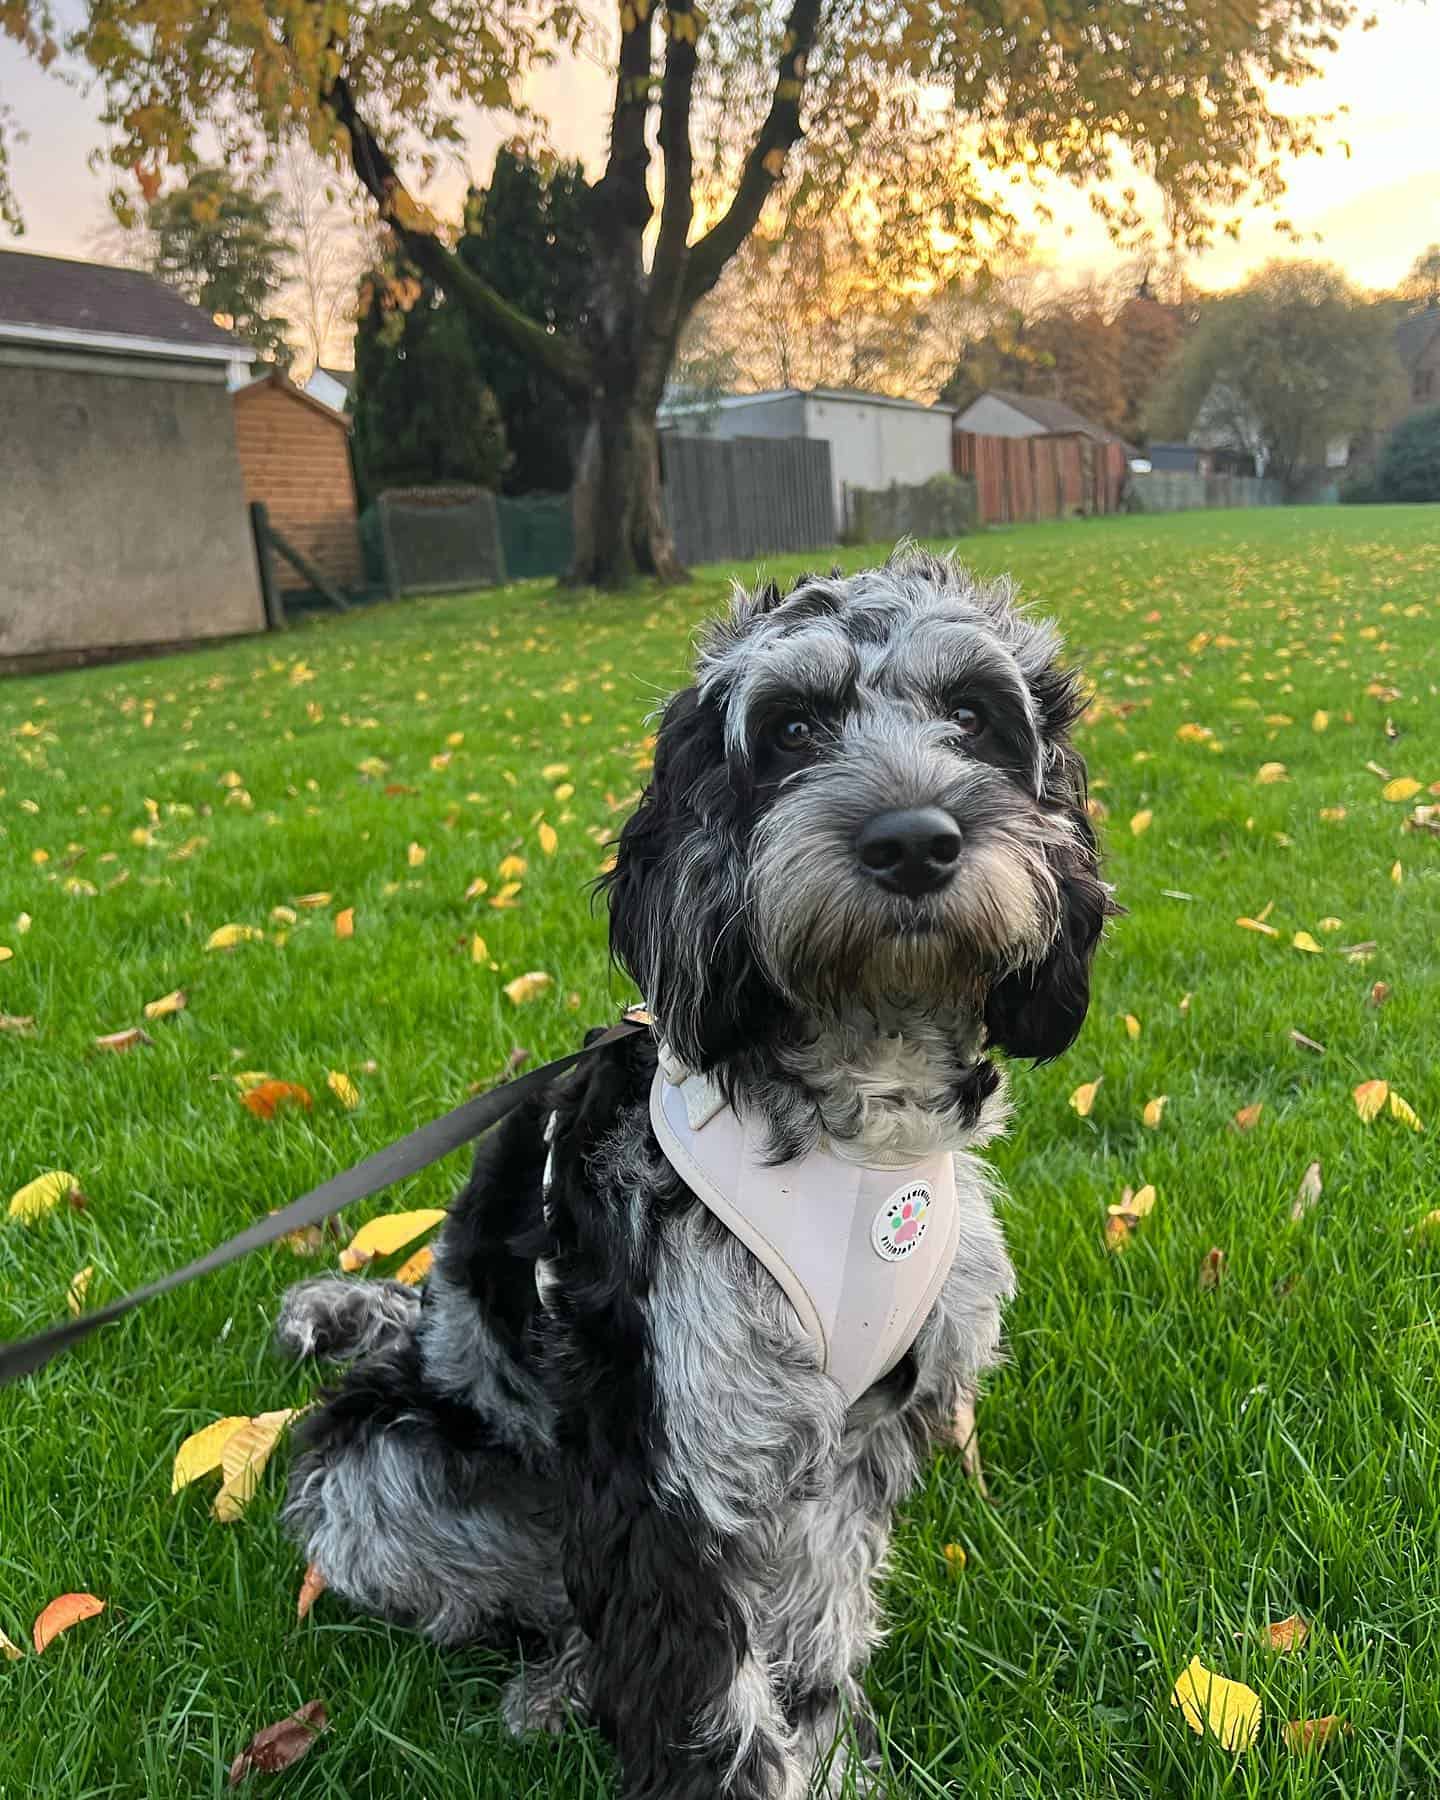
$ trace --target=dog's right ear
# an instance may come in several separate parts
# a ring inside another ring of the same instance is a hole
[[[602,881],[609,903],[611,952],[636,982],[667,1043],[689,1067],[705,1072],[762,1035],[783,1004],[757,962],[748,925],[745,889],[745,806],[727,762],[721,710],[692,687],[676,695],[666,708],[658,735],[652,780],[619,838],[616,866]]]

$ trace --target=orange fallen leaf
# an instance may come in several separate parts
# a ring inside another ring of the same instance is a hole
[[[433,1249],[427,1245],[418,1250],[403,1263],[395,1272],[394,1279],[407,1285],[419,1285],[425,1278],[433,1263]]]
[[[1069,1097],[1069,1104],[1081,1118],[1088,1117],[1093,1107],[1098,1088],[1102,1083],[1104,1077],[1100,1077],[1091,1082],[1082,1084],[1073,1091]]]
[[[316,1565],[312,1563],[306,1569],[297,1598],[296,1619],[302,1621],[306,1618],[319,1596],[328,1589],[328,1584]]]
[[[1338,1715],[1327,1715],[1320,1718],[1288,1721],[1283,1728],[1283,1737],[1287,1750],[1297,1755],[1320,1749],[1333,1735],[1349,1735],[1351,1728],[1349,1723]]]
[[[1384,1005],[1390,996],[1390,989],[1388,984],[1382,981],[1376,981],[1372,986],[1368,996],[1367,1004],[1373,1009],[1377,1009]]]
[[[273,1119],[282,1106],[296,1104],[308,1111],[312,1109],[312,1099],[307,1089],[298,1084],[277,1080],[267,1080],[251,1088],[241,1096],[243,1105],[259,1118],[267,1120]]]
[[[1285,1653],[1296,1651],[1303,1647],[1309,1635],[1309,1625],[1303,1617],[1294,1613],[1285,1619],[1267,1624],[1263,1637],[1271,1649]]]
[[[1240,1108],[1234,1115],[1234,1124],[1238,1130],[1245,1131],[1253,1129],[1258,1122],[1263,1111],[1264,1102],[1255,1102]]]
[[[1105,1229],[1105,1240],[1107,1249],[1116,1253],[1124,1250],[1134,1229],[1134,1221],[1125,1214],[1112,1213],[1107,1219]]]
[[[1384,1107],[1389,1094],[1388,1082],[1381,1080],[1371,1080],[1360,1084],[1353,1091],[1353,1097],[1359,1117],[1366,1123],[1373,1121]]]
[[[122,1053],[137,1047],[152,1045],[153,1041],[141,1027],[133,1027],[95,1038],[92,1047],[103,1052]]]
[[[334,923],[334,935],[340,939],[353,939],[355,928],[355,910],[352,906],[337,912]]]
[[[105,1610],[106,1603],[90,1593],[68,1593],[58,1597],[46,1606],[35,1621],[32,1634],[36,1654],[42,1654],[55,1637],[82,1621],[97,1616]]]
[[[185,1009],[187,1005],[187,997],[184,991],[177,989],[171,993],[144,1005],[143,1011],[146,1019],[153,1020],[171,1016]]]
[[[328,1729],[328,1717],[323,1702],[313,1701],[302,1706],[292,1715],[259,1731],[232,1762],[227,1783],[233,1788],[252,1773],[273,1773],[285,1770],[308,1754],[318,1736]]]
[[[1243,916],[1235,920],[1236,925],[1241,928],[1253,931],[1271,937],[1279,937],[1279,930],[1260,919]]]

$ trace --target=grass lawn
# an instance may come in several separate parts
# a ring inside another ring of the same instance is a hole
[[[992,1508],[942,1459],[900,1526],[889,1594],[892,1630],[868,1683],[886,1728],[894,1792],[912,1796],[1436,1796],[1440,1788],[1440,1232],[1414,1229],[1440,1201],[1440,837],[1402,827],[1440,779],[1440,509],[1365,509],[1137,518],[990,533],[965,547],[982,570],[1009,570],[1062,621],[1100,696],[1081,735],[1122,901],[1084,1036],[1058,1066],[1015,1072],[1006,1220],[1021,1283],[1003,1369],[979,1411]],[[555,1056],[624,998],[583,891],[645,776],[647,711],[683,677],[691,630],[723,597],[720,571],[664,598],[577,599],[542,585],[382,608],[168,661],[0,683],[0,981],[0,1013],[36,1018],[34,1033],[0,1030],[0,1200],[47,1169],[73,1171],[89,1201],[24,1225],[0,1216],[0,1337],[63,1317],[71,1276],[89,1266],[94,1304],[169,1268],[499,1075],[514,1048]],[[212,1520],[213,1478],[171,1498],[170,1461],[183,1438],[213,1418],[303,1403],[314,1380],[266,1349],[280,1291],[312,1266],[282,1246],[146,1309],[0,1397],[0,1627],[21,1644],[53,1595],[88,1589],[109,1605],[37,1657],[0,1662],[0,1797],[219,1795],[230,1760],[255,1730],[317,1697],[330,1709],[331,1734],[275,1787],[293,1800],[608,1795],[612,1768],[593,1733],[515,1746],[494,1709],[508,1663],[485,1653],[441,1653],[322,1598],[297,1624],[298,1560],[278,1529],[284,1447],[238,1524]],[[1185,1729],[1168,1693],[1192,1655],[1263,1697],[1259,1741],[1239,1760]],[[253,1069],[306,1086],[315,1106],[264,1122],[245,1109],[232,1075]],[[91,1048],[176,987],[190,1003],[124,1055]],[[1106,1205],[1148,1182],[1159,1196],[1120,1254],[1106,1248]],[[1287,1751],[1282,1723],[1337,1713],[1354,1728],[1315,1757]],[[1386,1079],[1427,1126],[1358,1118],[1352,1088]],[[455,1160],[367,1211],[444,1204],[463,1166]],[[1263,1626],[1298,1611],[1313,1629],[1298,1655],[1263,1648]],[[265,940],[207,953],[209,934],[228,923],[263,927]],[[1291,1202],[1317,1159],[1324,1193],[1296,1224]],[[503,985],[537,969],[554,985],[517,1007]],[[1424,785],[1408,802],[1388,800],[1374,766]],[[351,1112],[326,1087],[330,1070],[350,1075],[362,1099]],[[507,855],[527,861],[514,905],[500,907]],[[1103,1077],[1088,1118],[1068,1104],[1073,1089]],[[1198,1279],[1212,1246],[1225,1254],[1218,1287]]]

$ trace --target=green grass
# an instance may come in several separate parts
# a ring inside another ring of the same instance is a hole
[[[1120,897],[1129,908],[1100,959],[1090,1024],[1059,1066],[1016,1070],[1005,1218],[1020,1278],[1007,1367],[990,1383],[979,1415],[994,1509],[943,1459],[902,1521],[889,1596],[892,1631],[871,1672],[897,1792],[923,1796],[1414,1796],[1440,1793],[1440,1240],[1411,1230],[1439,1200],[1433,1145],[1440,1126],[1440,838],[1408,832],[1368,765],[1440,781],[1440,510],[1365,509],[1118,520],[992,533],[966,547],[982,570],[1008,569],[1061,620],[1103,703],[1082,733]],[[556,1056],[623,998],[583,891],[643,778],[645,714],[683,676],[691,631],[724,593],[714,570],[684,594],[581,600],[542,586],[389,607],[168,661],[0,684],[0,1012],[37,1016],[35,1036],[0,1033],[0,1198],[45,1169],[73,1170],[90,1202],[27,1227],[0,1218],[0,1333],[11,1337],[63,1315],[70,1275],[93,1264],[92,1303],[170,1267],[497,1076],[513,1046]],[[240,1524],[210,1519],[211,1481],[170,1497],[169,1463],[180,1440],[214,1416],[303,1402],[312,1383],[266,1350],[279,1293],[307,1267],[282,1246],[150,1307],[0,1398],[0,1626],[18,1641],[53,1594],[88,1588],[110,1605],[38,1658],[0,1664],[0,1797],[219,1795],[230,1759],[255,1729],[317,1696],[331,1709],[331,1736],[281,1782],[288,1797],[596,1796],[612,1792],[609,1756],[592,1733],[517,1747],[496,1722],[502,1658],[436,1651],[322,1598],[307,1624],[293,1620],[299,1564],[277,1527],[284,1450]],[[1266,1713],[1257,1747],[1239,1762],[1184,1730],[1167,1696],[1191,1655],[1259,1689]],[[273,941],[207,955],[208,934],[320,889],[335,897]],[[263,1124],[241,1106],[231,1073],[258,1068],[309,1087],[315,1111]],[[178,985],[190,1008],[150,1027],[154,1047],[105,1057],[90,1044]],[[1359,1122],[1350,1090],[1364,1078],[1388,1078],[1428,1126]],[[1147,1180],[1160,1197],[1122,1256],[1104,1248],[1105,1205]],[[1354,1733],[1310,1761],[1286,1753],[1281,1721],[1340,1712]],[[462,895],[513,851],[529,860],[517,909]],[[1315,1627],[1303,1654],[1277,1658],[1256,1645],[1263,1622],[1299,1610]],[[445,1201],[463,1158],[371,1209]],[[516,1009],[501,984],[530,969],[554,974],[548,995]],[[1299,1225],[1288,1216],[1303,1171],[1320,1160],[1325,1194]],[[364,1105],[346,1114],[325,1089],[328,1069],[353,1075]],[[1088,1120],[1066,1104],[1075,1085],[1104,1076]],[[1228,1259],[1218,1292],[1196,1279],[1212,1245]],[[1274,939],[1235,927],[1273,902]],[[357,909],[353,941],[332,931],[340,906]],[[560,838],[553,858],[536,844],[541,813]],[[1230,1118],[1253,1101],[1265,1110],[1244,1135]],[[1163,1124],[1144,1128],[1144,1102],[1165,1094]],[[1290,947],[1298,928],[1326,946],[1318,957]],[[957,1579],[942,1556],[948,1542],[969,1553]],[[478,930],[499,970],[470,957]],[[1368,962],[1336,952],[1373,939]],[[1188,721],[1214,740],[1176,741]]]

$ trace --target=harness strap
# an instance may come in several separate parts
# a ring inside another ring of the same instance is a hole
[[[276,1212],[256,1222],[197,1259],[97,1309],[28,1338],[0,1346],[0,1388],[38,1370],[57,1355],[146,1302],[223,1267],[304,1227],[320,1223],[329,1215],[410,1176],[476,1138],[589,1054],[647,1028],[648,1017],[629,1015],[586,1046],[470,1100],[334,1176]]]

